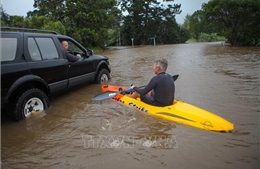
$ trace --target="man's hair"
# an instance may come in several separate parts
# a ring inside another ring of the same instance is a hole
[[[165,59],[159,59],[154,62],[155,66],[158,66],[162,69],[160,70],[166,71],[168,66],[168,61]]]
[[[62,40],[61,43],[62,44],[65,42],[69,43],[65,40]]]

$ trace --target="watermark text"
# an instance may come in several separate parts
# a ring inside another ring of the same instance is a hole
[[[137,146],[140,146],[150,148],[154,148],[171,149],[178,148],[176,136],[174,135],[163,135],[143,136],[137,135],[133,136],[117,135],[82,135],[82,140],[85,148],[133,148]]]

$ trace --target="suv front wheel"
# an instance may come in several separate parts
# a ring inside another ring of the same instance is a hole
[[[39,112],[44,110],[48,108],[46,107],[49,107],[49,100],[46,94],[41,90],[36,88],[32,88],[23,92],[19,95],[15,97],[11,104],[11,109],[13,109],[12,113],[11,115],[13,119],[17,121],[23,119],[27,118],[30,115],[35,112]]]
[[[102,69],[98,74],[95,81],[97,83],[102,83],[109,80],[110,79],[110,75],[107,69]]]

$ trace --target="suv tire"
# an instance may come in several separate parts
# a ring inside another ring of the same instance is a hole
[[[41,90],[36,88],[31,88],[33,89],[26,90],[15,97],[11,104],[12,105],[11,109],[13,109],[11,116],[12,118],[13,119],[17,121],[23,119],[24,119],[30,115],[34,112],[42,111],[48,108],[49,106],[49,100],[46,94]]]
[[[107,69],[102,69],[98,74],[97,79],[96,77],[95,83],[104,83],[104,82],[109,80],[110,79],[110,75]]]

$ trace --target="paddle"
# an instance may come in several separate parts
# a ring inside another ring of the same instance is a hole
[[[107,91],[94,96],[92,99],[94,101],[101,101],[113,98],[114,97],[119,94],[126,92],[128,89],[127,90],[115,92],[116,91]],[[175,75],[172,76],[172,77],[174,81],[176,81],[179,75],[177,74]],[[145,86],[140,86],[143,87]]]

